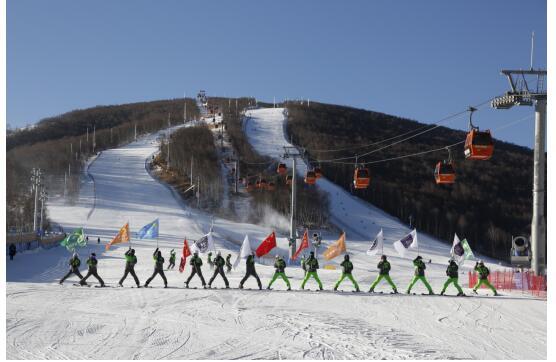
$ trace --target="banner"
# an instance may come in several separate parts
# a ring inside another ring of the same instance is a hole
[[[302,241],[298,249],[292,257],[292,260],[294,260],[298,257],[302,250],[309,248],[309,244],[308,231],[306,228],[303,236]]]
[[[454,236],[453,245],[451,249],[451,255],[454,260],[459,264],[463,264],[467,260],[472,259],[476,259],[466,239],[460,241],[460,240],[456,233]]]
[[[401,239],[393,243],[393,245],[395,249],[401,257],[404,257],[408,248],[418,248],[417,232],[415,228],[413,231]]]
[[[367,255],[372,256],[376,255],[377,254],[379,250],[383,251],[383,242],[384,244],[383,237],[383,230],[381,229],[379,233],[377,235],[374,240],[371,241],[369,248],[366,253]]]
[[[330,260],[340,255],[344,252],[346,251],[345,240],[345,232],[343,232],[337,241],[333,244],[329,246],[327,250],[323,253],[323,256],[325,260]]]
[[[268,253],[275,247],[276,247],[276,243],[275,232],[273,231],[258,247],[256,250],[256,257],[260,257],[267,254]]]
[[[121,243],[128,242],[130,241],[129,234],[129,223],[126,223],[119,231],[117,235],[106,245],[105,250],[107,251],[109,250],[111,245]]]
[[[81,247],[86,246],[87,242],[86,241],[85,236],[83,233],[83,228],[80,228],[68,235],[60,242],[60,245],[66,247],[67,251],[73,252],[79,247]]]
[[[150,223],[142,227],[140,231],[137,234],[138,238],[141,239],[148,238],[155,239],[153,238],[158,238],[159,234],[159,220],[157,217],[157,219]]]
[[[198,240],[194,242],[191,248],[191,252],[197,252],[203,254],[207,253],[211,251],[215,251],[214,243],[213,240],[212,236],[212,232],[209,232],[209,233],[205,235]]]
[[[246,235],[243,242],[238,255],[233,265],[234,270],[239,264],[241,259],[247,258],[248,256],[252,254],[252,252],[248,235]]]
[[[186,258],[191,255],[192,255],[187,242],[186,238],[184,238],[184,244],[182,252],[182,255],[179,268],[179,272],[181,273],[185,270],[186,262]]]

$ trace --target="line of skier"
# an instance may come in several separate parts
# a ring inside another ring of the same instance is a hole
[[[87,285],[86,280],[93,275],[99,282],[101,287],[106,285],[98,274],[97,267],[98,261],[94,252],[87,260],[88,271],[84,278],[78,269],[81,263],[77,253],[73,253],[69,261],[70,271],[59,281],[60,285],[72,274],[77,275],[80,279],[79,285]],[[225,288],[229,288],[229,282],[226,276],[232,269],[231,254],[227,255],[225,260],[219,251],[213,260],[212,253],[208,253],[207,263],[214,271],[208,283],[209,289],[219,274],[225,284]],[[301,286],[302,291],[312,277],[318,285],[320,291],[324,289],[318,275],[319,264],[314,252],[310,252],[309,258],[302,257],[301,266],[305,273]],[[398,294],[398,289],[390,277],[391,266],[386,255],[382,255],[380,261],[377,266],[379,273],[368,291],[373,293],[378,284],[384,279],[390,286],[394,294]],[[420,255],[413,260],[414,270],[414,275],[406,291],[408,295],[417,282],[423,283],[430,295],[435,294],[425,276],[426,266]],[[451,258],[446,271],[447,279],[439,295],[443,295],[447,289],[452,283],[458,292],[457,296],[465,296],[458,282],[459,265]],[[134,270],[137,260],[134,249],[130,247],[125,253],[125,266],[124,273],[118,284],[121,288],[129,273],[133,278],[137,287],[141,287],[139,280]],[[189,261],[191,272],[185,283],[185,287],[189,288],[190,281],[196,276],[200,279],[203,288],[207,287],[202,271],[203,260],[196,251]],[[154,269],[153,273],[146,281],[143,287],[148,287],[152,280],[158,275],[163,279],[165,289],[168,285],[164,270],[164,259],[161,252],[158,248],[153,252]],[[341,264],[342,271],[340,277],[334,286],[334,292],[346,278],[351,281],[356,292],[360,292],[359,286],[352,274],[354,267],[347,253]],[[279,277],[286,283],[287,290],[291,290],[291,284],[285,272],[286,262],[281,256],[276,255],[274,264],[275,272],[267,287],[269,290]],[[473,289],[474,294],[484,283],[495,295],[499,295],[488,279],[490,271],[482,261],[478,261],[474,269],[480,277]],[[239,288],[242,289],[249,276],[255,278],[259,289],[262,289],[262,284],[255,267],[255,254],[251,254],[246,259],[246,272],[239,284]],[[168,269],[174,268],[176,255],[175,251],[171,249]]]

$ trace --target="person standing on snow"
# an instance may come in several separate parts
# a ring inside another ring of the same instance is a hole
[[[189,288],[189,283],[195,274],[197,274],[201,280],[203,288],[206,288],[206,284],[203,276],[202,273],[201,267],[203,263],[201,258],[199,256],[197,251],[195,251],[190,261],[191,268],[192,270],[190,275],[186,281],[185,284],[186,284],[186,288]]]
[[[79,271],[79,267],[81,263],[79,258],[77,252],[74,252],[72,256],[69,260],[70,269],[66,275],[60,280],[59,284],[63,284],[64,281],[72,274],[74,274],[79,277],[80,281],[83,277]]]
[[[315,258],[313,250],[312,252],[311,250],[309,258],[307,259],[306,264],[307,272],[303,281],[301,285],[301,289],[303,290],[305,286],[306,283],[310,277],[314,278],[318,284],[320,290],[324,290],[321,282],[318,276],[317,271],[319,269],[319,265],[318,260]]]
[[[448,278],[444,285],[440,295],[444,295],[445,292],[448,286],[449,286],[452,282],[458,291],[457,297],[458,296],[462,296],[466,295],[463,292],[463,291],[458,283],[458,270],[459,268],[457,263],[452,259],[450,259],[449,264],[446,271],[446,276],[447,274]]]
[[[260,291],[262,289],[262,285],[260,279],[257,274],[255,268],[255,254],[253,253],[247,257],[246,262],[246,273],[242,280],[241,280],[239,285],[239,289],[243,289],[243,285],[247,279],[251,276],[253,276],[256,280]]]
[[[480,286],[484,284],[485,285],[494,293],[494,297],[495,296],[499,295],[493,285],[489,282],[488,277],[490,272],[488,268],[485,266],[483,261],[482,260],[475,264],[474,270],[479,274],[479,279],[476,285],[474,286],[473,291],[476,295],[477,294],[477,290]]]
[[[379,274],[371,286],[369,290],[370,293],[373,293],[375,288],[382,279],[384,278],[392,288],[394,293],[397,294],[398,292],[396,287],[389,275],[390,269],[391,271],[391,266],[387,259],[386,255],[382,255],[381,257],[381,261],[378,263],[377,267],[379,270]]]
[[[168,269],[168,270],[175,267],[176,254],[173,248],[170,252],[169,262]]]
[[[306,263],[306,256],[304,253],[301,259],[301,266],[304,272],[304,276],[305,276],[307,272]]]
[[[214,263],[212,259],[212,252],[209,252],[207,256],[207,262],[209,265],[211,270],[212,268],[213,270],[214,264]]]
[[[17,248],[16,248],[15,244],[11,243],[9,246],[9,252],[10,260],[14,260],[13,259],[17,252]]]
[[[225,259],[221,256],[221,252],[218,252],[216,257],[214,261],[215,270],[213,275],[209,281],[208,286],[210,289],[212,283],[218,274],[220,274],[225,283],[225,287],[229,289],[229,283],[225,275],[224,269],[225,263]]]
[[[287,286],[287,290],[291,290],[291,286],[289,281],[285,273],[286,264],[284,260],[278,255],[276,255],[274,264],[275,270],[273,277],[268,286],[267,289],[271,289],[271,287],[275,280],[280,276],[285,282]]]
[[[126,278],[127,278],[128,274],[131,274],[138,288],[140,288],[140,283],[138,278],[134,270],[134,266],[135,266],[137,262],[137,258],[135,255],[135,250],[130,247],[125,253],[125,270],[124,274],[120,280],[118,284],[121,287],[123,287],[123,283]]]
[[[84,278],[81,279],[80,284],[83,285],[87,285],[86,281],[91,275],[95,277],[100,283],[101,285],[99,286],[103,287],[105,286],[104,282],[102,279],[98,274],[97,269],[98,260],[96,259],[96,255],[95,253],[91,253],[91,255],[86,262],[88,266],[88,271]]]
[[[340,278],[337,282],[334,287],[334,291],[337,291],[337,289],[343,280],[347,277],[352,283],[356,290],[356,292],[360,292],[359,287],[352,275],[353,265],[349,258],[349,255],[346,254],[344,257],[344,261],[340,264],[342,267],[342,273]]]
[[[230,254],[228,254],[226,258],[226,264],[225,264],[227,269],[227,273],[230,273],[232,269],[231,259],[232,255]]]
[[[149,284],[158,273],[162,278],[164,282],[164,288],[167,288],[167,280],[163,271],[164,259],[161,252],[157,247],[155,251],[153,254],[153,259],[155,262],[155,266],[154,271],[151,277],[147,279],[146,284],[145,282],[145,287],[148,287]]]
[[[424,284],[428,291],[430,295],[435,295],[430,285],[426,279],[425,274],[426,265],[422,260],[422,256],[418,256],[414,259],[413,263],[415,267],[415,274],[407,290],[407,294],[410,294],[412,288],[416,283],[419,279]]]

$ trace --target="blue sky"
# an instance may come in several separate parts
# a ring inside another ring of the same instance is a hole
[[[206,89],[209,96],[253,96],[268,101],[299,97],[379,111],[430,123],[508,90],[507,80],[498,72],[503,68],[529,68],[530,34],[535,31],[535,67],[546,67],[546,1],[497,1],[472,0],[460,1],[199,1],[101,1],[92,2],[7,0],[7,122],[13,126],[20,126],[75,109],[100,105],[182,97],[184,92],[191,97],[200,89]],[[532,107],[515,108],[505,111],[487,109],[476,114],[476,123],[481,127],[494,129],[533,113]],[[495,137],[525,146],[533,144],[533,118],[494,133]],[[446,125],[457,128],[466,128],[466,120],[462,118]]]

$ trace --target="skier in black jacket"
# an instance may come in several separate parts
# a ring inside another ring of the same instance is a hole
[[[124,274],[118,284],[121,287],[123,287],[123,283],[126,278],[128,274],[131,274],[134,279],[136,284],[138,288],[140,287],[140,283],[138,278],[134,270],[134,266],[135,266],[137,262],[137,258],[135,255],[135,250],[130,247],[128,251],[125,252],[125,258],[126,262],[125,266],[125,270]]]
[[[84,278],[83,277],[80,272],[79,269],[80,263],[81,263],[77,253],[75,251],[69,261],[70,269],[66,275],[61,279],[59,283],[61,284],[72,274],[74,274],[80,278],[80,280]]]
[[[9,252],[10,260],[14,260],[13,259],[17,252],[17,248],[16,248],[15,244],[11,243],[9,246]]]
[[[167,280],[164,274],[163,267],[164,263],[164,259],[161,252],[157,247],[155,251],[153,254],[153,259],[155,262],[155,266],[154,271],[151,277],[147,279],[146,284],[145,282],[145,287],[148,287],[149,284],[156,275],[159,274],[162,278],[164,282],[164,288],[167,288]]]
[[[185,284],[186,284],[186,288],[189,288],[189,283],[195,274],[197,274],[201,280],[203,288],[206,288],[206,284],[203,276],[202,273],[201,267],[203,263],[201,258],[198,256],[198,252],[194,252],[193,256],[190,261],[191,268],[192,270],[190,275],[186,281]]]
[[[249,255],[246,260],[246,273],[239,285],[239,289],[243,289],[243,285],[247,279],[251,276],[252,276],[256,279],[258,286],[260,290],[262,289],[262,285],[260,279],[257,274],[255,268],[255,255],[254,253],[250,255]]]
[[[83,285],[87,285],[86,281],[91,275],[95,277],[100,283],[101,285],[99,286],[103,287],[105,286],[104,282],[100,276],[98,275],[97,268],[98,261],[96,258],[96,254],[91,252],[91,256],[88,258],[87,263],[88,267],[88,271],[84,278],[81,279],[80,284]]]
[[[214,261],[215,270],[213,275],[209,281],[208,286],[210,289],[212,283],[219,273],[222,277],[225,283],[226,288],[229,288],[229,283],[225,275],[224,269],[225,263],[225,261],[220,252],[218,252],[216,257]]]

